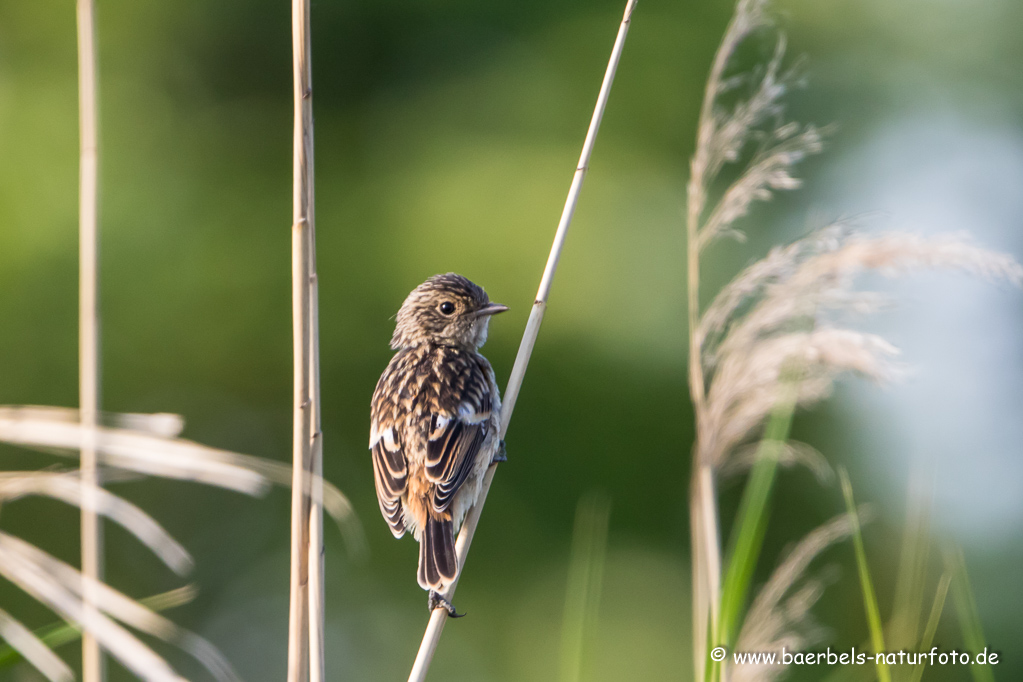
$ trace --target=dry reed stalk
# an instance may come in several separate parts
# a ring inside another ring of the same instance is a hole
[[[696,334],[700,317],[699,295],[701,246],[707,242],[701,223],[711,183],[726,160],[734,158],[750,130],[751,125],[743,125],[744,120],[757,122],[772,105],[770,89],[765,89],[761,111],[736,112],[736,116],[723,125],[716,110],[718,95],[725,87],[724,72],[736,48],[747,36],[767,23],[764,0],[740,0],[715,56],[707,82],[699,118],[696,149],[691,164],[690,179],[687,188],[687,273],[690,391],[696,416],[698,434],[705,429],[702,416],[706,397],[700,342]],[[693,575],[693,632],[696,679],[702,679],[708,631],[716,632],[720,596],[721,560],[714,470],[710,464],[694,450],[690,491],[690,511]]]
[[[309,492],[322,483],[322,435],[320,431],[317,294],[314,227],[313,148],[310,25],[308,0],[292,0],[292,17],[294,108],[292,265],[294,366],[294,420],[292,510],[292,539],[288,662],[288,682],[323,681],[323,607],[322,505]]]
[[[638,0],[628,0],[587,132],[579,160],[559,222],[552,246],[503,397],[499,438],[504,439],[546,309],[553,280],[586,174],[598,131],[625,43],[632,15]],[[409,682],[420,682],[425,679],[448,615],[444,608],[437,608],[432,613],[409,677]],[[463,566],[497,467],[496,463],[489,467],[483,480],[478,500],[468,513],[456,541],[456,551],[459,568]],[[442,596],[450,600],[456,589],[461,573]]]
[[[90,632],[107,650],[140,679],[158,682],[180,682],[185,678],[179,677],[165,661],[126,629],[122,624],[179,646],[193,656],[220,682],[237,682],[237,676],[223,657],[210,643],[194,634],[181,629],[143,604],[98,581],[83,575],[74,568],[19,538],[0,532],[0,574],[68,621],[79,625],[84,632]],[[93,604],[87,608],[83,601],[85,592],[93,593]]]
[[[126,479],[136,475],[154,476],[195,482],[224,488],[251,495],[263,495],[272,484],[291,487],[293,471],[291,466],[275,461],[214,448],[169,435],[180,431],[184,423],[179,415],[161,414],[151,415],[114,413],[105,416],[111,423],[126,425],[130,428],[98,426],[97,459],[105,467],[104,478]],[[44,406],[0,406],[0,441],[62,455],[77,452],[82,439],[78,410]],[[364,538],[351,504],[339,488],[313,475],[306,483],[305,491],[334,518],[342,532],[350,551],[356,554],[364,551]]]
[[[77,0],[80,142],[80,186],[79,207],[80,217],[79,352],[79,369],[80,415],[82,427],[81,456],[81,477],[87,491],[92,491],[99,484],[96,453],[96,432],[99,398],[99,322],[98,299],[98,111],[97,56],[94,0]],[[95,510],[96,502],[92,492],[85,492],[81,508],[81,559],[83,576],[94,581],[102,578],[102,528]],[[83,682],[101,682],[105,677],[103,658],[97,640],[89,633],[85,633],[82,640]],[[82,594],[86,611],[93,609],[95,595],[88,589]]]
[[[51,650],[38,636],[4,611],[0,609],[0,638],[9,643],[12,648],[18,652],[34,667],[52,682],[73,682],[75,678],[71,669],[58,657]]]

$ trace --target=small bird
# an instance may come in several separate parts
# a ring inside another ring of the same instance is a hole
[[[463,276],[451,273],[432,276],[409,294],[397,314],[396,326],[390,345],[397,351],[378,381],[372,400],[370,442],[379,507],[395,538],[409,530],[420,545],[417,582],[429,592],[429,609],[444,607],[453,618],[460,615],[441,593],[458,577],[459,568],[454,539],[468,511],[477,500],[486,469],[495,461],[505,461],[499,434],[500,394],[490,363],[477,350],[486,342],[491,316],[508,310],[506,306],[490,302],[485,290]]]

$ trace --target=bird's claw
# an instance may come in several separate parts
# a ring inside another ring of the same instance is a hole
[[[446,598],[436,591],[431,589],[429,592],[428,606],[431,613],[438,608],[443,608],[451,618],[459,618],[465,616],[465,613],[458,613],[452,603]]]
[[[492,463],[502,462],[506,462],[508,461],[507,457],[505,441],[501,440],[492,460]]]

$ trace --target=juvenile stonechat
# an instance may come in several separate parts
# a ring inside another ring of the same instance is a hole
[[[430,610],[442,605],[452,617],[457,615],[451,603],[440,595],[456,578],[460,570],[455,550],[455,536],[470,507],[477,501],[485,472],[492,462],[504,459],[499,436],[500,395],[491,365],[477,350],[486,342],[491,315],[508,310],[506,306],[490,302],[485,290],[459,274],[449,273],[432,277],[412,291],[401,306],[390,346],[397,351],[378,381],[372,400],[370,442],[379,507],[396,538],[410,531],[419,544],[418,584],[430,592]]]

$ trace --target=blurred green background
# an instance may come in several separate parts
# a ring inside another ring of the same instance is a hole
[[[352,2],[320,0],[312,6],[325,473],[352,498],[371,547],[366,561],[351,561],[334,527],[327,527],[328,673],[332,680],[404,680],[427,619],[426,596],[415,583],[416,544],[392,539],[376,507],[367,443],[369,396],[390,355],[391,319],[407,292],[434,272],[458,271],[512,309],[494,322],[486,352],[504,385],[544,263],[624,4],[616,1]],[[455,603],[470,616],[447,626],[432,680],[556,680],[573,519],[579,497],[597,489],[611,497],[610,533],[598,627],[586,646],[586,680],[682,680],[691,677],[687,489],[693,418],[685,383],[684,188],[705,75],[733,6],[728,1],[643,0],[638,7],[542,331],[508,437],[509,462],[498,473]],[[290,459],[291,374],[290,281],[291,159],[290,2],[264,0],[100,1],[103,407],[109,411],[176,412],[187,418],[186,438],[283,461]],[[777,6],[794,55],[807,54],[809,87],[792,94],[790,113],[803,121],[840,124],[827,153],[800,168],[807,188],[762,207],[746,223],[748,244],[718,244],[705,259],[705,292],[713,292],[744,264],[827,219],[879,211],[881,225],[927,232],[970,229],[986,245],[1023,256],[1023,5],[1013,0],[782,0]],[[853,385],[795,423],[794,434],[850,469],[857,494],[880,512],[865,534],[884,612],[890,605],[910,461],[935,472],[937,529],[964,544],[989,644],[1002,653],[997,679],[1022,679],[1023,525],[1023,308],[1019,292],[950,276],[926,276],[910,284],[880,283],[899,303],[871,324],[905,349],[911,376],[891,391]],[[77,97],[73,3],[1,1],[0,18],[0,404],[77,404]],[[259,500],[183,483],[144,481],[116,487],[162,522],[196,557],[200,599],[170,615],[215,642],[246,680],[283,680],[286,657],[289,495],[280,489]],[[797,469],[781,476],[759,581],[789,543],[842,510],[841,493]],[[861,644],[867,633],[851,549],[844,543],[814,566],[840,566],[816,611],[832,648]],[[3,527],[74,563],[78,552],[76,511],[48,501],[24,500],[3,508]],[[108,530],[107,577],[114,585],[139,598],[181,583],[119,529]],[[4,582],[0,604],[33,627],[53,621],[53,616]],[[38,468],[61,460],[3,447],[4,469]],[[947,650],[961,641],[950,609],[936,640]],[[183,654],[156,645],[188,676],[204,676]],[[930,669],[924,679],[968,680],[965,668]],[[729,519],[741,489],[733,480],[721,497]],[[825,669],[791,670],[792,679],[821,679]],[[1,672],[8,679],[36,679],[20,667]],[[111,680],[129,677],[113,663]]]

